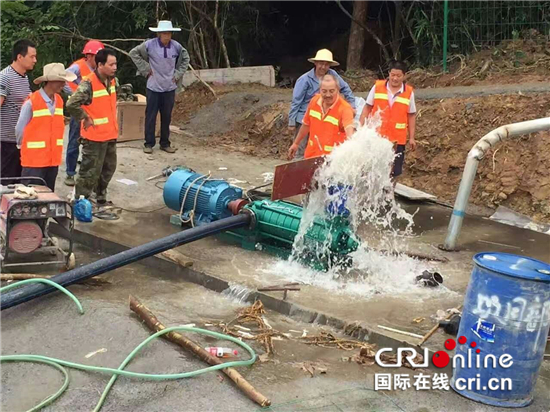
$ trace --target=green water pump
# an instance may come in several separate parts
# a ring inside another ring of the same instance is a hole
[[[237,240],[243,248],[250,250],[263,250],[281,257],[286,258],[292,254],[302,262],[318,270],[326,270],[333,265],[350,265],[351,261],[349,254],[357,249],[358,245],[357,239],[349,227],[349,222],[346,217],[336,216],[330,219],[315,218],[312,224],[298,244],[297,250],[293,250],[295,239],[299,232],[303,211],[301,206],[283,201],[273,201],[265,199],[254,201],[245,205],[239,212],[251,214],[251,223],[249,227],[226,232],[224,236]]]
[[[244,248],[250,250],[263,250],[287,259],[291,254],[304,263],[318,270],[325,270],[334,265],[348,265],[352,262],[349,254],[357,249],[359,245],[358,240],[350,228],[348,219],[343,215],[334,214],[331,218],[316,217],[294,251],[295,240],[298,235],[304,209],[299,205],[279,200],[261,199],[250,201],[242,198],[242,190],[231,186],[224,180],[208,178],[189,169],[182,168],[171,174],[164,187],[164,198],[167,206],[179,213],[171,217],[171,222],[180,225],[185,222],[192,222],[196,227],[240,213],[249,214],[251,223],[247,227],[225,232],[221,236],[227,240],[237,242]]]

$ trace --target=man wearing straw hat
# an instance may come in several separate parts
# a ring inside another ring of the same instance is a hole
[[[340,64],[333,60],[332,52],[327,49],[322,49],[317,52],[315,57],[307,60],[315,65],[315,67],[300,77],[295,84],[291,106],[289,114],[289,125],[288,130],[293,135],[293,139],[297,136],[308,106],[313,96],[319,93],[320,87],[320,81],[326,74],[330,74],[337,79],[340,93],[351,106],[355,110],[355,98],[351,89],[347,83],[338,75],[336,71],[330,68]],[[302,140],[295,155],[295,159],[303,159],[306,146],[308,140],[306,135]]]
[[[158,37],[146,41],[133,49],[129,53],[140,74],[147,78],[146,101],[145,138],[143,151],[148,154],[153,152],[153,148],[156,144],[155,133],[156,119],[159,112],[161,119],[160,142],[160,149],[169,153],[173,153],[177,150],[172,146],[169,139],[170,133],[169,129],[173,107],[175,102],[176,89],[180,90],[178,84],[187,70],[189,62],[189,55],[186,49],[176,41],[172,40],[172,33],[181,31],[181,29],[173,27],[171,21],[159,21],[157,27],[149,27],[151,31],[157,33]]]
[[[21,151],[22,177],[38,177],[43,178],[49,188],[54,192],[58,168],[62,159],[64,127],[63,100],[59,94],[67,82],[71,82],[76,79],[76,75],[65,70],[64,64],[59,63],[52,63],[44,66],[43,75],[34,80],[35,84],[43,83],[42,88],[31,94],[22,107],[15,131],[17,146]]]

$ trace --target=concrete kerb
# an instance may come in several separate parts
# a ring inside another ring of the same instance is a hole
[[[416,349],[418,353],[423,353],[423,348],[418,347],[416,343],[398,339],[390,335],[369,328],[356,321],[348,321],[290,302],[281,299],[262,292],[252,290],[244,300],[251,303],[257,300],[261,300],[265,307],[281,314],[302,322],[328,326],[341,331],[344,334],[360,341],[372,344],[376,344],[379,348],[388,347],[395,350],[400,347],[411,347]],[[172,280],[176,274],[185,281],[200,285],[210,290],[221,293],[231,287],[230,283],[217,277],[195,270],[191,267],[184,267],[163,257],[153,256],[136,262],[151,269],[158,270],[161,278],[163,273],[169,273]],[[94,250],[100,250],[108,254],[116,254],[131,248],[127,246],[86,232],[75,229],[73,233],[73,241]],[[67,234],[58,224],[50,224],[49,230],[52,235],[63,236]],[[442,369],[435,368],[429,361],[429,369],[440,372],[453,372],[449,367]],[[429,349],[429,359],[434,354],[433,350]]]

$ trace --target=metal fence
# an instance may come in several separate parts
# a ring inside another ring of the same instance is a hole
[[[481,50],[488,47],[498,46],[504,40],[527,40],[546,41],[550,40],[550,1],[508,1],[498,0],[456,1],[444,0],[445,1],[421,2],[414,12],[416,33],[420,33],[419,44],[424,47],[421,53],[417,58],[424,63],[435,64],[442,62],[445,70],[448,55],[455,54],[467,55]]]

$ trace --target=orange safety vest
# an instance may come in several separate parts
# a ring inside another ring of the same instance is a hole
[[[339,96],[338,100],[323,117],[322,109],[320,103],[321,95],[317,94],[312,99],[307,109],[306,118],[310,128],[307,146],[304,154],[304,158],[309,158],[328,154],[333,151],[333,147],[344,142],[347,138],[345,130],[346,125],[341,124],[343,117],[343,112],[347,110],[347,117],[351,119],[351,125],[353,118],[353,110],[349,103]]]
[[[21,149],[21,165],[24,167],[34,167],[32,168],[59,166],[62,158],[64,129],[63,100],[60,95],[55,94],[55,108],[53,116],[39,90],[29,96],[32,109],[32,118],[25,128],[23,134]]]
[[[81,136],[86,139],[93,141],[102,142],[117,139],[118,135],[118,130],[116,100],[116,88],[114,78],[110,83],[110,94],[94,72],[82,80],[90,80],[92,87],[93,95],[91,104],[86,106],[81,106],[93,121],[94,125],[85,130],[83,126],[81,128]]]
[[[82,58],[72,63],[78,65],[80,72],[81,78],[87,77],[88,76],[92,73],[87,63],[86,62],[85,58]],[[79,85],[73,82],[67,82],[69,86],[74,93]]]
[[[392,142],[396,142],[400,145],[405,145],[407,140],[408,116],[408,112],[413,88],[407,84],[404,85],[404,91],[395,98],[392,106],[389,105],[388,91],[386,87],[386,80],[377,80],[375,86],[374,107],[373,105],[372,113],[380,112],[382,123],[378,131],[383,136]]]

